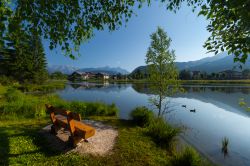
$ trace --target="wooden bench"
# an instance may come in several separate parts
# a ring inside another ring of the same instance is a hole
[[[87,140],[87,139],[95,134],[95,129],[92,127],[87,125],[82,122],[81,123],[81,118],[80,114],[79,114],[66,110],[53,107],[52,105],[47,104],[45,105],[47,110],[50,114],[50,116],[52,123],[51,129],[51,133],[56,134],[57,134],[57,131],[62,128],[69,130],[71,135],[69,138],[69,141],[71,145],[75,147],[82,139]]]

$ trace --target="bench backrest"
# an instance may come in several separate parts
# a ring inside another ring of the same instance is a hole
[[[81,121],[81,117],[80,114],[72,112],[68,110],[64,109],[56,108],[51,105],[47,104],[45,104],[47,111],[49,111],[50,115],[50,117],[53,123],[55,122],[55,115],[59,114],[64,116],[68,118],[66,119],[70,119],[68,120],[73,119],[79,121]]]
[[[47,104],[45,104],[47,110],[50,114],[51,122],[52,120],[54,130],[55,130],[59,129],[56,127],[63,127],[68,129],[69,130],[72,137],[74,146],[81,140],[84,139],[86,139],[94,135],[95,133],[95,129],[89,126],[88,126],[81,122],[81,118],[80,114],[69,111],[70,110],[56,108],[51,105]],[[63,116],[55,116],[58,115],[58,114]],[[57,133],[57,131],[54,132]]]

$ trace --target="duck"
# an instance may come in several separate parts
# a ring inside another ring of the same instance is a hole
[[[182,107],[186,108],[186,105],[182,105]]]
[[[191,109],[190,112],[196,112],[196,109]]]

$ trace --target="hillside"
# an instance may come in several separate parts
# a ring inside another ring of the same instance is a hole
[[[176,65],[179,71],[184,69],[192,71],[203,71],[208,73],[224,71],[225,70],[232,70],[232,69],[236,70],[240,70],[239,66],[240,64],[241,63],[234,63],[234,57],[233,55],[229,55],[225,52],[224,52],[211,57],[209,57],[203,58],[199,60],[195,61],[183,62],[176,62]],[[133,70],[132,73],[134,73],[138,71],[138,70],[143,73],[147,72],[146,71],[146,66],[140,66]],[[250,68],[250,60],[247,60],[245,64],[241,64],[242,66],[243,69],[247,69]]]

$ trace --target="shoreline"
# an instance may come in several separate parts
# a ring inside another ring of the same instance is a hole
[[[220,165],[221,164],[212,159],[212,157],[211,157],[206,153],[201,150],[201,149],[194,145],[194,143],[191,143],[193,142],[187,140],[183,135],[178,135],[177,140],[178,138],[178,143],[180,147],[180,148],[184,148],[185,147],[190,146],[196,150],[200,155],[203,159],[205,159],[211,163],[216,165]]]
[[[250,85],[250,80],[179,80],[181,85]],[[150,84],[150,82],[146,80],[86,80],[78,82],[73,82],[68,80],[68,82],[66,83],[73,84],[77,84],[85,82],[88,83],[116,83],[120,84],[131,83],[145,83]]]

